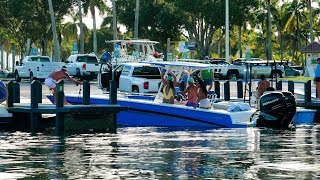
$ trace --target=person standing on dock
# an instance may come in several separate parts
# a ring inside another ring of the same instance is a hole
[[[58,71],[53,71],[45,80],[44,84],[52,91],[53,91],[54,100],[54,104],[56,101],[56,84],[60,82],[59,81],[65,78],[69,81],[72,82],[73,82],[77,85],[82,84],[82,82],[76,80],[70,77],[68,73],[67,72],[67,68],[66,66],[62,66],[62,68]],[[65,98],[64,101],[64,105],[68,104]]]
[[[320,56],[318,59],[317,57],[317,62],[318,64],[316,69],[314,81],[316,82],[316,98],[319,99],[320,99]]]

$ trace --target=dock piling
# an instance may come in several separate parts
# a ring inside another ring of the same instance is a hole
[[[13,93],[14,99],[14,103],[20,103],[20,84],[18,82],[14,82],[13,86],[14,88],[14,95]]]
[[[243,98],[243,84],[241,80],[240,80],[238,81],[237,82],[237,97],[239,98]]]
[[[217,94],[217,98],[220,98],[220,82],[218,81],[214,81],[214,85],[215,93]]]
[[[14,107],[14,88],[13,81],[9,81],[6,86],[7,86],[8,93],[7,102],[6,101],[7,107]]]
[[[226,81],[224,84],[224,99],[225,101],[229,101],[230,99],[230,81]]]
[[[277,82],[276,85],[276,89],[278,90],[282,90],[282,81],[281,80]]]
[[[110,101],[110,104],[117,104],[117,85],[116,81],[112,80],[110,82],[110,99],[109,97]]]
[[[288,81],[288,91],[290,91],[293,95],[294,93],[294,82],[292,81]]]
[[[85,105],[89,105],[90,103],[90,83],[86,80],[84,81],[83,82],[83,104]]]
[[[311,80],[307,81],[304,85],[305,97],[305,103],[306,105],[311,102]]]

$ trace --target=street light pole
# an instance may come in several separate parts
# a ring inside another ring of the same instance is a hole
[[[225,3],[226,3],[226,7],[225,14],[226,14],[225,21],[225,54],[226,62],[229,62],[230,64],[229,51],[229,0],[226,0]]]

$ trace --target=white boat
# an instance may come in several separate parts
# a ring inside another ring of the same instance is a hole
[[[116,65],[128,62],[148,61],[161,61],[163,60],[162,55],[157,52],[156,51],[154,46],[159,43],[159,42],[146,39],[129,39],[127,40],[115,40],[105,41],[106,43],[110,43],[114,44],[115,49],[113,53],[112,64]],[[133,51],[134,48],[138,51],[134,54],[135,53],[128,53]]]
[[[155,97],[145,96],[118,95],[117,101],[118,105],[130,107],[128,111],[119,112],[117,121],[119,125],[126,126],[151,126],[174,127],[195,127],[218,128],[232,128],[254,126],[259,123],[265,126],[269,124],[273,127],[284,127],[291,123],[296,110],[294,105],[291,102],[287,104],[285,96],[280,92],[270,93],[264,96],[266,100],[261,103],[263,111],[260,113],[255,108],[251,108],[248,103],[236,102],[226,102],[214,103],[214,96],[211,96],[212,108],[208,109],[195,108],[186,106],[182,103],[177,101],[173,104],[162,103],[162,94],[160,90]],[[150,64],[160,66],[175,73],[178,80],[183,70],[189,70],[190,74],[196,70],[207,69],[215,67],[209,64],[186,62],[173,62],[163,61],[161,62],[147,62]],[[90,97],[90,104],[109,104],[109,95],[103,94],[101,95],[95,95]],[[79,97],[78,94],[66,94],[67,101],[72,104],[82,103],[82,97]],[[52,102],[53,100],[52,95],[47,96]],[[291,111],[284,108],[289,105],[288,109],[295,109]],[[260,100],[264,99],[262,96]]]

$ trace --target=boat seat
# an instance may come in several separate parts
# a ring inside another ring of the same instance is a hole
[[[211,104],[211,106],[216,102],[217,98],[217,94],[213,91],[209,91],[207,97],[209,100]]]

